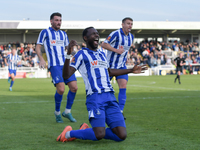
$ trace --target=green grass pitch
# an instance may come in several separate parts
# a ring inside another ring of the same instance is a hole
[[[9,90],[9,85],[6,79],[0,79],[0,149],[3,150],[64,150],[73,150],[77,149],[86,150],[107,150],[111,149],[130,150],[200,150],[200,75],[181,75],[181,85],[174,83],[175,74],[166,76],[153,76],[143,77],[135,76],[129,77],[129,81],[127,87],[127,101],[125,107],[124,113],[127,119],[126,121],[127,131],[127,139],[122,142],[117,142],[109,140],[91,141],[76,140],[71,142],[62,143],[56,141],[57,136],[60,134],[66,125],[71,125],[73,129],[78,129],[80,125],[84,122],[88,123],[88,115],[85,104],[85,87],[82,78],[78,78],[78,92],[72,109],[72,113],[77,122],[73,124],[64,118],[64,123],[60,124],[55,122],[54,113],[54,97],[55,89],[50,78],[46,79],[16,79],[11,93]],[[66,103],[66,96],[69,88],[66,85],[66,90],[63,97],[61,108],[61,112],[64,111]],[[117,96],[118,94],[118,88],[117,84],[113,84]]]

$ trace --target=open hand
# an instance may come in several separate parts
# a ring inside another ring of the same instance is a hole
[[[135,65],[132,69],[132,73],[136,74],[143,73],[144,73],[144,71],[148,69],[147,65],[143,65],[141,66]]]
[[[121,54],[125,51],[123,48],[119,48],[116,52],[116,53]]]

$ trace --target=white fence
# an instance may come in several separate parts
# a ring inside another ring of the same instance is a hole
[[[47,70],[48,69],[41,69],[37,67],[18,67],[17,69],[17,73],[16,78],[46,78],[50,77],[50,75]],[[158,75],[162,75],[175,74],[176,72],[176,67],[173,65],[161,65],[154,68],[148,68],[144,73],[136,74],[130,73],[129,76],[145,76]],[[0,79],[8,79],[9,74],[8,69],[7,67],[3,68],[0,68]],[[75,73],[76,77],[81,77],[81,75],[77,70]],[[198,66],[200,66],[200,64],[192,64],[193,67]],[[193,70],[193,74],[198,74],[198,73]],[[127,68],[131,68],[134,66],[127,66]]]
[[[50,77],[50,75],[47,70],[48,69],[41,69],[37,67],[18,67],[17,69],[17,73],[16,78],[45,78]],[[0,79],[8,79],[9,73],[8,68],[6,67],[4,68],[0,68]],[[151,75],[151,69],[149,69],[144,72],[146,73],[136,74],[129,74],[129,76],[147,76]],[[77,70],[75,73],[76,77],[81,77],[81,75]],[[128,66],[128,68],[130,68],[133,66]]]
[[[16,78],[47,78],[48,76],[48,74],[47,69],[41,69],[37,67],[18,67],[17,69],[17,73]],[[0,79],[7,79],[9,75],[9,72],[7,67],[3,68],[0,68]]]

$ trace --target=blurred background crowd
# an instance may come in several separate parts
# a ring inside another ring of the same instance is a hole
[[[11,49],[16,47],[17,53],[20,57],[21,59],[21,64],[17,67],[33,67],[38,66],[38,58],[36,54],[35,49],[36,44],[34,43],[21,43],[18,42],[14,43],[9,43],[5,45],[0,45],[0,67],[5,67],[6,65],[5,61],[7,54],[8,56],[11,52]]]
[[[127,61],[127,65],[132,65],[139,64],[137,65],[146,64],[148,65],[148,67],[152,68],[156,67],[160,65],[173,65],[174,63],[174,58],[177,57],[180,52],[184,52],[184,57],[186,61],[186,65],[184,67],[185,70],[191,70],[191,68],[196,71],[200,71],[198,66],[191,66],[194,64],[200,64],[200,55],[199,51],[200,51],[198,43],[193,42],[193,43],[188,42],[190,41],[183,42],[185,43],[181,42],[173,41],[174,42],[169,41],[168,43],[164,42],[152,41],[145,40],[141,42],[131,46],[128,53]],[[17,54],[20,56],[21,60],[21,64],[17,67],[37,67],[39,62],[35,49],[36,43],[21,43],[17,42],[15,43],[10,43],[2,45],[0,45],[0,67],[4,67],[6,66],[5,61],[7,55],[11,53],[11,48],[14,47],[17,49]],[[80,50],[81,48],[87,46],[83,43],[82,43],[77,47],[76,51]]]

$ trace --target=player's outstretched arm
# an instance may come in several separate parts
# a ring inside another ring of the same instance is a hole
[[[109,74],[111,76],[116,76],[125,74],[134,73],[134,74],[145,73],[143,72],[149,68],[145,65],[140,66],[136,65],[132,68],[130,69],[112,69],[108,68]]]
[[[42,55],[41,49],[41,45],[39,44],[37,44],[36,47],[36,53],[39,59],[39,67],[41,68],[45,68],[46,67],[46,63]]]
[[[77,42],[75,40],[71,40],[68,46],[67,57],[66,57],[63,69],[63,77],[64,79],[68,79],[72,74],[75,74],[73,73],[77,70],[76,69],[68,65],[70,65],[70,60],[71,54],[73,50],[73,47],[77,45]]]
[[[104,42],[103,44],[102,42],[102,47],[110,51],[117,52],[115,53],[122,54],[125,50],[122,48],[116,49],[114,48],[109,44]]]

